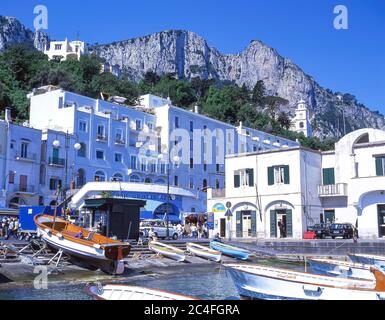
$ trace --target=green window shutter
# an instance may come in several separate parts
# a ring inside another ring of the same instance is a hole
[[[286,212],[286,235],[287,237],[291,237],[293,236],[293,232],[292,215],[292,211],[291,209],[287,209]]]
[[[249,186],[252,187],[254,186],[254,171],[253,169],[249,169],[247,170],[249,181]]]
[[[268,185],[274,185],[274,167],[268,167]]]
[[[236,214],[236,237],[242,237],[242,216],[241,211],[237,211]]]
[[[284,184],[290,184],[290,179],[289,166],[287,165],[288,166],[284,166]]]
[[[335,184],[335,175],[334,168],[324,168],[323,171],[323,185],[331,185]]]
[[[238,174],[234,174],[234,186],[235,188],[239,188],[240,186],[240,175]]]
[[[376,162],[376,175],[379,176],[384,176],[384,169],[383,162],[384,158],[382,157],[377,157],[375,158]]]
[[[257,226],[256,211],[251,211],[251,235],[252,237],[256,237],[257,233]]]
[[[277,221],[276,212],[275,210],[271,210],[270,213],[270,237],[277,237],[277,226],[276,228]]]

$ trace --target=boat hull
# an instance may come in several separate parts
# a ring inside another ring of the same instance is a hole
[[[349,259],[353,262],[358,263],[369,265],[385,266],[385,255],[384,257],[367,255],[362,255],[348,254]]]
[[[334,287],[305,283],[307,282],[298,282],[294,280],[284,280],[274,277],[274,271],[270,276],[266,275],[254,274],[231,268],[226,268],[232,279],[240,296],[244,298],[252,299],[273,300],[381,300],[385,299],[385,292],[368,291],[358,290],[352,290],[342,286]]]
[[[201,257],[210,260],[210,261],[219,262],[221,261],[221,252],[217,251],[219,253],[211,253],[200,248],[192,245],[187,244],[186,247],[189,252],[199,257]]]
[[[90,286],[86,289],[88,294],[99,300],[159,300],[195,300],[195,298],[179,294],[161,290],[157,289],[151,289],[140,287],[135,286],[117,285],[106,285],[104,286]]]
[[[235,247],[212,241],[211,243],[210,241],[210,248],[214,250],[216,250],[222,252],[222,254],[241,260],[245,261],[249,259],[251,255],[251,253],[237,248]]]
[[[169,258],[176,261],[181,262],[185,261],[185,254],[180,250],[178,250],[182,252],[174,252],[179,249],[177,249],[170,246],[167,247],[172,249],[171,250],[166,248],[159,247],[158,245],[151,243],[149,245],[149,249],[152,251],[162,255],[165,257]]]
[[[71,260],[75,265],[92,270],[100,269],[104,272],[110,274],[120,274],[124,272],[124,260],[116,261],[105,258],[105,250],[100,248],[91,247],[75,243],[62,237],[59,237],[52,233],[38,227],[38,235],[41,236],[42,240],[46,242],[47,246],[54,251],[62,250]]]
[[[361,264],[357,263],[345,262],[341,261],[341,262],[334,260],[326,261],[328,260],[317,260],[309,259],[307,261],[314,273],[331,276],[343,277],[363,279],[372,280],[376,280],[368,265]]]

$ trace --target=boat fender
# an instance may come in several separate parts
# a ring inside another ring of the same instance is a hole
[[[46,228],[44,231],[50,236],[52,235],[52,233],[50,229]]]
[[[303,289],[306,293],[306,291],[311,292],[318,293],[322,293],[322,291],[323,289],[318,286],[308,285],[303,285]]]
[[[93,244],[93,247],[97,249],[100,249],[102,247],[98,244]]]
[[[61,233],[57,233],[56,235],[58,239],[62,240],[64,238],[62,234]]]

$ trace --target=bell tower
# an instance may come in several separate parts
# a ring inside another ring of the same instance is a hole
[[[293,120],[292,126],[292,130],[296,132],[301,133],[301,132],[307,137],[311,137],[312,135],[312,130],[310,122],[310,114],[305,101],[301,100],[297,102],[297,107],[295,111],[295,116]]]

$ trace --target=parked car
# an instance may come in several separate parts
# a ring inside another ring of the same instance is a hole
[[[313,226],[311,231],[315,232],[316,236],[318,239],[322,239],[326,237],[330,236],[330,224],[324,223],[320,223]]]
[[[140,232],[141,236],[148,237],[150,230],[153,228],[154,233],[157,238],[167,238],[167,227],[165,223],[161,220],[146,220],[140,228]],[[169,224],[169,235],[172,239],[177,240],[179,236],[178,230],[173,226],[174,225]]]
[[[334,239],[337,237],[341,237],[344,239],[350,239],[354,237],[355,235],[358,236],[355,227],[350,223],[334,223],[330,225],[330,236]]]

